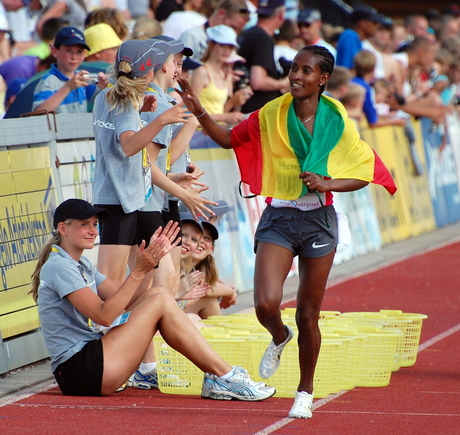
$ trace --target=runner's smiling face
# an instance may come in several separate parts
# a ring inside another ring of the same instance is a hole
[[[310,98],[318,94],[320,90],[320,86],[326,83],[330,74],[322,72],[322,71],[319,65],[319,58],[310,51],[301,51],[296,56],[293,61],[289,72],[290,90],[293,97],[302,99],[306,98]]]

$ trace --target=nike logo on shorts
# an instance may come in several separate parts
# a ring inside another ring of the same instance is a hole
[[[324,244],[317,244],[315,241],[312,245],[313,248],[320,248],[330,245],[330,243]]]

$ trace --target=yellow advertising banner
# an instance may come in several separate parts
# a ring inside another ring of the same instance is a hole
[[[49,147],[12,149],[0,152],[0,315],[0,330],[3,339],[35,329],[39,326],[37,307],[31,296],[27,294],[30,289],[31,277],[38,255],[50,236],[52,211],[57,203],[53,180]]]
[[[390,196],[384,190],[372,185],[372,191],[377,212],[383,243],[387,244],[421,234],[435,228],[435,220],[430,197],[427,188],[426,165],[419,122],[414,122],[410,125],[414,134],[412,143],[408,138],[403,127],[385,127],[372,129],[362,128],[362,137],[371,147],[375,149],[394,177],[398,190],[394,196]]]

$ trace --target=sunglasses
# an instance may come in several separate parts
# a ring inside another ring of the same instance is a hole
[[[305,27],[309,28],[310,27],[312,23],[302,22],[298,22],[297,24],[299,28],[301,27]]]
[[[235,9],[231,9],[237,12],[245,15],[249,15],[250,11],[246,8],[233,8]]]

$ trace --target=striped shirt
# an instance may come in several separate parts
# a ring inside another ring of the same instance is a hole
[[[84,113],[88,112],[88,103],[98,92],[97,86],[92,84],[85,87],[80,87],[73,90],[69,93],[60,105],[55,111],[55,113]],[[34,98],[32,108],[34,110],[42,103],[60,89],[69,79],[58,70],[56,64],[53,64],[48,74],[44,75],[37,84],[34,93]]]

